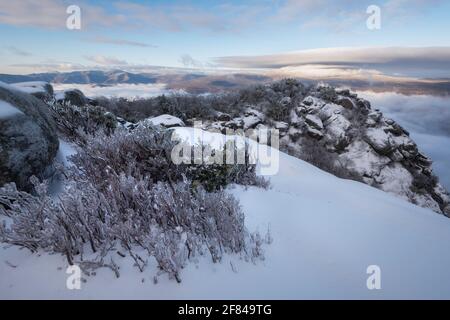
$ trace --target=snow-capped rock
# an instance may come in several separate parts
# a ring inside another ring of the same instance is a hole
[[[265,118],[265,116],[262,112],[257,110],[253,108],[248,107],[245,111],[244,114],[246,116],[253,116],[258,118],[262,120],[266,119]]]
[[[55,95],[55,99],[60,103],[69,103],[74,106],[83,106],[89,103],[91,100],[86,97],[80,90],[76,89],[69,89],[71,90],[67,90],[56,92]]]
[[[4,121],[14,116],[19,114],[23,114],[22,111],[21,111],[9,103],[4,101],[0,100],[0,120],[2,120]]]
[[[49,113],[49,108],[39,99],[21,90],[17,90],[15,86],[0,85],[0,185],[9,182],[15,182],[20,188],[29,189],[29,178],[33,175],[37,175],[43,172],[46,167],[52,162],[57,153],[59,144],[52,118]]]
[[[262,122],[262,119],[259,117],[254,115],[250,115],[243,118],[242,117],[243,125],[243,129],[246,130],[255,128],[256,126]]]
[[[118,125],[126,129],[131,130],[135,129],[137,126],[137,124],[129,122],[122,118],[118,117],[116,117],[116,118]]]
[[[277,98],[280,104],[290,109],[286,118],[288,127],[285,131],[281,132],[281,149],[301,157],[303,144],[311,139],[313,144],[322,147],[331,154],[336,154],[345,168],[357,176],[359,180],[385,191],[396,195],[416,204],[448,215],[450,210],[450,199],[446,190],[436,182],[431,166],[432,161],[418,150],[416,143],[411,139],[408,132],[392,119],[385,118],[378,109],[372,109],[370,102],[360,98],[355,94],[346,89],[335,90],[330,86],[322,84],[311,89],[297,93],[291,91],[288,96]],[[278,122],[259,114],[263,124],[276,128]],[[263,107],[252,106],[247,109],[241,119],[251,114],[256,115]],[[270,90],[265,91],[271,97],[276,94],[280,94],[278,86],[274,85]]]
[[[54,92],[53,88],[50,83],[41,81],[33,81],[29,82],[23,82],[11,84],[11,86],[12,86],[23,92],[28,93],[42,100],[51,99],[53,96]]]
[[[366,131],[365,139],[368,144],[378,153],[384,155],[389,155],[393,150],[393,148],[389,134],[387,134],[384,130],[374,129],[376,128],[371,128]]]
[[[306,115],[305,119],[306,123],[312,127],[317,130],[323,130],[324,127],[322,122],[320,118],[316,115]]]
[[[420,205],[441,213],[448,214],[450,200],[447,191],[434,180],[431,167],[432,161],[421,153],[407,131],[392,119],[384,118],[382,113],[378,109],[372,110],[370,102],[359,98],[354,94],[344,91],[335,91],[330,87],[319,86],[311,91],[291,113],[290,117],[295,127],[301,127],[303,121],[304,132],[296,132],[288,137],[292,140],[285,143],[291,146],[301,142],[299,135],[317,140],[324,145],[329,152],[337,152],[348,168],[357,173],[363,181],[371,185]]]
[[[234,118],[234,119],[223,124],[223,127],[233,130],[242,129],[244,128],[244,122],[243,118]]]
[[[216,112],[215,119],[218,121],[229,121],[233,118],[230,115],[222,112]]]
[[[306,126],[306,131],[309,136],[315,139],[321,139],[323,137],[323,133],[320,131],[309,126]]]
[[[183,127],[185,126],[184,122],[180,119],[176,117],[169,115],[160,115],[160,116],[144,120],[144,122],[150,123],[151,124],[155,126],[162,126],[167,128],[178,127]]]

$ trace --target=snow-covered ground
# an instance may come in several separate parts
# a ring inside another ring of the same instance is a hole
[[[367,299],[390,298],[450,298],[450,220],[431,211],[417,207],[394,196],[360,183],[339,179],[300,160],[280,153],[280,172],[271,178],[271,190],[235,187],[228,190],[239,198],[246,216],[246,225],[250,231],[258,230],[264,233],[269,227],[274,241],[265,248],[265,260],[254,264],[242,261],[231,255],[219,264],[213,264],[207,257],[191,264],[183,271],[181,285],[161,275],[157,284],[152,283],[157,266],[153,263],[141,274],[129,259],[117,256],[114,261],[120,265],[121,278],[117,279],[111,271],[106,269],[98,270],[95,276],[88,277],[81,290],[66,290],[66,260],[59,255],[32,255],[28,251],[15,248],[0,249],[0,298],[7,299],[17,298],[98,299],[110,298],[139,299],[263,299],[358,298]],[[375,264],[381,268],[381,290],[368,290],[366,284],[368,276],[367,267]]]

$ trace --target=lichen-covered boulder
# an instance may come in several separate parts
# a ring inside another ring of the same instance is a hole
[[[15,182],[20,189],[30,189],[29,178],[33,175],[38,175],[44,171],[46,167],[51,164],[55,157],[59,147],[59,143],[54,125],[47,105],[35,97],[22,91],[17,90],[17,88],[0,83],[0,185],[10,182]]]

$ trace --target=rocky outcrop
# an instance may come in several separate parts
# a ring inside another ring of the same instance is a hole
[[[0,84],[0,109],[4,110],[0,112],[0,185],[9,182],[15,182],[21,189],[29,189],[29,178],[33,175],[38,175],[44,171],[47,166],[51,164],[57,153],[59,144],[54,125],[51,117],[49,113],[49,107],[40,100],[12,86]]]
[[[224,134],[228,131],[243,130],[255,129],[265,121],[266,117],[263,112],[257,110],[250,107],[247,107],[241,116],[233,118],[227,114],[218,112],[215,118],[216,121],[204,121],[200,119],[190,119],[187,124],[192,124],[196,121],[200,121],[202,124],[202,128],[208,130],[213,130]],[[288,127],[286,123],[286,132]]]
[[[185,126],[184,122],[180,119],[176,117],[169,115],[162,115],[160,116],[143,120],[143,122],[150,124],[154,126],[162,126],[166,128],[179,127],[183,127]]]
[[[348,91],[339,91],[327,86],[325,95],[321,86],[312,89],[309,93],[291,114],[291,126],[301,130],[306,138],[318,140],[323,144],[330,153],[335,153],[343,163],[366,183],[388,192],[399,196],[418,205],[429,208],[441,213],[448,215],[450,198],[447,192],[438,182],[431,169],[432,161],[420,152],[416,144],[410,137],[408,132],[392,119],[385,118],[379,110],[372,109],[369,102],[356,96]],[[290,135],[284,138],[284,145],[301,152],[302,147],[298,137]]]
[[[71,90],[67,90],[60,92],[58,92],[55,96],[57,102],[69,104],[75,106],[84,106],[90,103],[92,101],[86,97],[80,90],[76,89],[69,89]]]
[[[278,129],[281,137],[281,150],[304,159],[305,145],[313,146],[319,148],[329,155],[319,154],[323,158],[335,159],[338,166],[349,172],[352,178],[396,195],[416,204],[450,216],[450,198],[447,192],[437,181],[431,167],[432,161],[420,152],[416,144],[410,137],[408,132],[393,120],[386,118],[378,109],[373,109],[369,101],[362,99],[348,90],[338,90],[326,85],[320,85],[307,89],[298,82],[289,80],[266,86],[265,91],[259,87],[258,95],[261,101],[247,107],[241,116],[228,121],[217,121],[204,124],[204,129],[218,129],[225,133],[225,129],[240,129],[257,128],[261,126]],[[288,117],[282,121],[271,118],[270,114],[283,114],[287,110]],[[274,106],[280,109],[273,112]]]

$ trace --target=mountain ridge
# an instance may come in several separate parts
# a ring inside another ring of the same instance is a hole
[[[107,71],[101,70],[94,70],[62,72],[35,73],[24,75],[0,74],[0,81],[11,84],[12,83],[34,81],[43,81],[56,84],[89,84],[99,86],[111,86],[119,84],[166,84],[168,89],[181,90],[194,94],[207,93],[214,93],[233,90],[257,83],[262,84],[282,79],[282,77],[263,73],[253,73],[222,71],[218,70],[213,71],[200,69],[192,69],[172,68],[168,72],[166,68],[155,68],[150,71],[142,72],[132,72],[116,69]],[[379,82],[368,79],[367,81],[350,79],[337,79],[326,79],[326,82],[336,87],[348,87],[355,91],[362,90],[368,90],[376,92],[392,91],[408,95],[415,94],[429,94],[446,96],[450,95],[450,79],[422,79],[407,81],[399,81]],[[300,76],[296,78],[305,83],[317,83],[318,79],[308,79]]]

